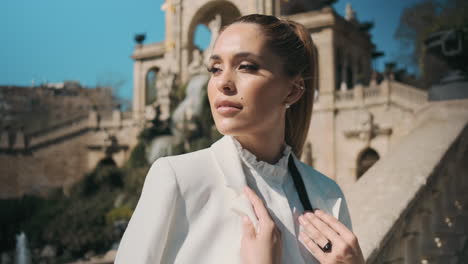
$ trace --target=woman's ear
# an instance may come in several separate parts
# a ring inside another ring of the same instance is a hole
[[[289,92],[286,98],[284,103],[287,105],[291,105],[295,103],[300,99],[303,94],[305,90],[305,84],[303,79],[301,76],[297,76],[299,77],[294,78],[289,89]]]

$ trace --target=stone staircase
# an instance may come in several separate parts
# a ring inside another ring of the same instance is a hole
[[[88,115],[75,116],[42,130],[26,133],[20,130],[15,131],[11,130],[0,130],[0,153],[13,154],[25,154],[50,145],[82,134],[88,131],[103,129],[118,129],[124,126],[133,126],[133,122],[130,117],[124,120],[120,110],[114,110],[110,119],[102,120],[98,112],[96,111],[90,111]]]
[[[410,133],[398,143],[392,147],[386,156],[375,164],[347,193],[347,197],[353,221],[354,231],[359,239],[367,263],[466,263],[468,228],[468,99],[430,103],[416,113],[417,119]]]

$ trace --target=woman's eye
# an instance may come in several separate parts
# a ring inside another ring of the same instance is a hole
[[[207,68],[208,72],[212,73],[210,74],[215,74],[220,72],[221,70],[220,68],[213,66],[211,67],[209,67]]]
[[[239,67],[239,69],[243,70],[252,71],[252,72],[257,71],[259,70],[259,66],[252,64],[240,64]]]

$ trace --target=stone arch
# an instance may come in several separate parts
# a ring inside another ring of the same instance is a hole
[[[377,151],[372,148],[366,148],[358,155],[357,164],[356,169],[357,167],[356,174],[356,178],[358,179],[371,167],[380,159],[380,155],[377,152]]]
[[[200,8],[193,16],[189,25],[188,32],[186,38],[187,42],[186,43],[188,50],[189,57],[193,52],[194,47],[195,49],[194,40],[195,30],[198,24],[203,24],[209,28],[209,23],[215,19],[216,15],[221,15],[221,28],[226,25],[230,23],[235,19],[241,15],[240,8],[235,4],[229,1],[210,1]],[[192,59],[190,56],[189,63]]]
[[[145,97],[144,95],[145,101],[145,105],[148,105],[153,103],[157,98],[157,82],[158,74],[160,70],[158,67],[152,67],[146,72],[145,77],[144,83],[145,91]]]

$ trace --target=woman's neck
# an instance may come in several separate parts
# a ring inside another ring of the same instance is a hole
[[[258,160],[264,161],[271,164],[275,164],[282,157],[282,153],[284,148],[284,133],[266,133],[268,134],[256,135],[238,136],[234,136],[237,141],[246,149],[257,157]]]

